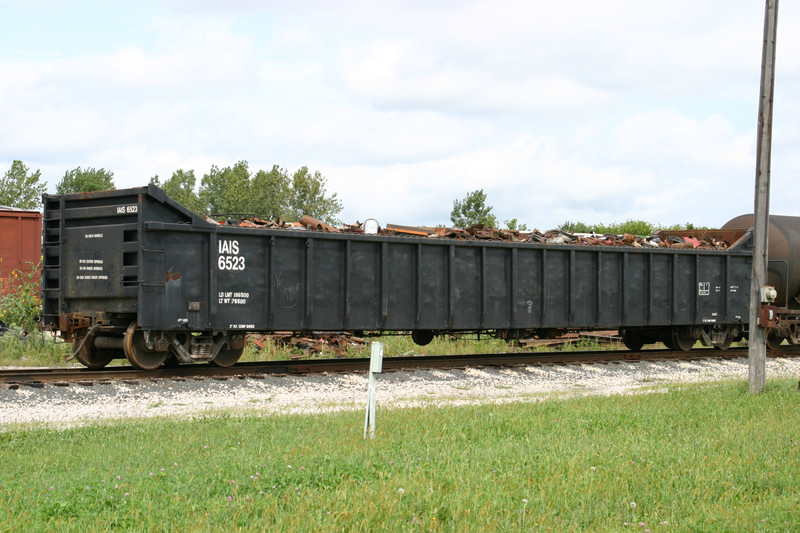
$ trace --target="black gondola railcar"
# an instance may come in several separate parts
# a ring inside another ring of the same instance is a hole
[[[88,367],[100,368],[114,358],[127,357],[134,366],[149,370],[167,362],[209,361],[227,367],[240,358],[247,333],[279,331],[406,331],[422,344],[437,333],[479,330],[504,336],[569,329],[619,329],[630,348],[662,340],[675,349],[689,349],[697,340],[724,348],[746,328],[752,253],[748,232],[727,250],[615,247],[483,241],[246,228],[209,223],[168,197],[162,190],[152,185],[142,188],[44,197],[43,296],[45,322],[73,341],[78,359]]]

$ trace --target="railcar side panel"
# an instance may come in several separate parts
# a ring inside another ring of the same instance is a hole
[[[648,261],[649,272],[648,281],[648,292],[646,297],[648,301],[647,314],[647,325],[671,323],[672,295],[673,262],[670,254],[648,254]]]
[[[623,285],[623,272],[622,267],[624,258],[623,254],[601,251],[597,251],[598,269],[595,279],[597,284],[598,296],[597,314],[599,327],[615,327],[612,325],[623,323],[624,315],[623,299],[625,295],[620,289]]]
[[[453,319],[450,326],[456,329],[469,329],[476,325],[481,326],[482,311],[485,307],[482,296],[484,291],[483,277],[486,273],[481,260],[481,249],[476,247],[460,247],[450,246],[450,258],[454,263],[453,267],[452,287],[451,294]]]
[[[752,274],[752,263],[751,258],[731,257],[727,261],[726,270],[728,273],[727,294],[725,312],[725,322],[730,323],[738,323],[742,322],[746,323],[749,319],[748,315],[750,292],[750,282]]]
[[[645,254],[625,253],[623,257],[622,266],[623,316],[623,323],[633,326],[642,326],[647,325],[649,307],[648,264]]]
[[[599,297],[597,279],[595,273],[598,268],[599,254],[591,250],[572,250],[569,257],[570,265],[570,281],[569,324],[600,323],[600,317],[597,311],[597,303]]]
[[[344,316],[345,293],[343,281],[345,265],[344,241],[314,241],[313,246],[308,249],[308,253],[312,255],[311,263],[314,269],[319,271],[312,279],[309,289],[311,293],[310,301],[312,306],[311,315],[313,327],[322,330],[338,327]],[[317,261],[317,257],[325,259]]]
[[[512,310],[515,304],[513,292],[512,265],[512,249],[482,248],[485,266],[483,270],[484,274],[482,277],[485,313],[482,317],[485,328],[498,329],[508,328],[512,321]]]
[[[380,247],[376,242],[352,242],[350,250],[351,254],[350,263],[350,286],[351,290],[350,299],[351,322],[356,329],[377,329],[380,321],[382,299],[381,298],[381,270],[382,266],[380,254]]]
[[[418,329],[439,329],[448,325],[450,304],[450,292],[449,288],[450,272],[448,267],[449,261],[448,256],[449,246],[427,246],[419,244],[419,273],[417,294],[419,298],[418,310],[421,318],[418,323]]]
[[[569,261],[570,255],[570,250],[552,247],[545,250],[537,251],[532,253],[541,253],[543,257],[544,272],[543,283],[544,305],[542,322],[541,326],[545,328],[559,328],[569,324],[570,281],[570,265]]]
[[[388,258],[387,256],[388,310],[385,326],[388,329],[402,330],[408,328],[407,324],[416,324],[418,319],[418,291],[411,289],[417,286],[417,260],[419,247],[415,244],[407,244],[401,243],[387,248]],[[342,258],[342,262],[346,265],[346,253]]]
[[[696,284],[695,269],[697,265],[697,258],[696,254],[673,254],[673,303],[671,323],[676,325],[683,324],[692,324],[695,304]]]
[[[542,323],[544,319],[545,297],[542,280],[544,276],[543,262],[545,255],[545,250],[538,251],[533,249],[516,248],[516,275],[511,279],[514,292],[512,296],[516,302],[515,314],[517,319],[515,326],[524,329],[533,328]]]

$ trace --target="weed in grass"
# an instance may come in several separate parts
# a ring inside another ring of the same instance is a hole
[[[40,284],[38,278],[38,274],[41,270],[40,266],[29,262],[27,270],[13,269],[10,273],[10,278],[0,280],[0,319],[3,323],[20,331],[24,336],[37,330],[38,319],[41,315],[41,305]]]
[[[31,265],[27,272],[13,269],[10,280],[0,280],[4,290],[0,291],[0,319],[9,329],[0,331],[0,364],[9,365],[49,365],[63,363],[66,354],[70,353],[69,347],[53,338],[50,334],[38,330],[38,319],[41,314],[41,306],[39,284],[36,274],[40,269],[37,265]]]

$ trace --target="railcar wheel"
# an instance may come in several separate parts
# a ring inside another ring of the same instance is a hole
[[[219,367],[228,367],[232,366],[238,362],[242,355],[246,344],[246,339],[244,335],[240,334],[231,334],[225,347],[221,349],[210,363]]]
[[[136,328],[136,322],[133,322],[128,328],[124,337],[123,344],[126,357],[133,366],[142,370],[153,370],[159,368],[166,360],[168,353],[167,351],[160,352],[149,350],[145,344],[144,333]]]
[[[84,340],[85,336],[76,336],[73,341],[72,345],[73,353],[75,353],[75,358],[83,365],[91,369],[99,369],[104,367],[110,363],[114,358],[114,351],[106,349],[99,349],[94,346],[93,339],[88,339],[83,345],[79,351],[75,352]]]
[[[785,338],[774,330],[768,332],[766,339],[766,344],[769,349],[776,350],[778,349],[785,339]]]
[[[704,326],[700,328],[696,328],[695,331],[700,336],[700,340],[704,346],[710,346],[720,350],[727,350],[733,342],[740,334],[739,329],[733,326],[716,325],[714,326]]]
[[[171,350],[167,355],[163,364],[166,368],[176,368],[182,363]]]
[[[621,333],[623,343],[629,350],[634,351],[639,351],[643,348],[644,344],[644,339],[641,334],[631,332],[628,330],[622,330]]]
[[[424,346],[433,341],[434,335],[433,331],[427,330],[414,330],[411,334],[412,339],[416,344],[420,346]]]
[[[244,350],[243,348],[239,349],[224,349],[220,350],[214,359],[210,361],[211,364],[220,367],[226,368],[232,366],[238,362],[242,355]]]
[[[724,350],[729,349],[731,345],[740,335],[740,331],[736,328],[728,326],[724,328],[723,332],[724,334],[724,339],[717,344],[713,345],[715,349]]]
[[[697,340],[693,337],[689,328],[681,327],[674,327],[671,331],[670,340],[671,342],[669,346],[673,351],[687,351],[691,350]]]
[[[720,344],[714,345],[714,348],[720,350],[728,350],[730,347],[733,341],[733,337],[731,335],[727,335],[724,341]]]
[[[794,324],[790,327],[788,339],[790,343],[795,345],[800,344],[800,327],[796,324]]]

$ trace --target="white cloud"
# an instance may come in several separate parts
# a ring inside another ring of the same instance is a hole
[[[121,186],[144,185],[153,174],[168,176],[177,168],[194,169],[199,178],[213,165],[229,165],[244,158],[255,168],[308,166],[324,172],[331,190],[344,199],[346,221],[372,216],[393,223],[448,223],[453,200],[482,187],[499,220],[514,218],[542,229],[569,220],[597,222],[642,218],[665,223],[690,221],[713,226],[751,207],[763,6],[744,1],[647,3],[570,0],[565,3],[504,1],[364,2],[193,2],[175,1],[119,7],[114,19],[76,17],[73,31],[99,46],[74,48],[59,26],[36,28],[38,34],[56,37],[30,50],[0,48],[0,140],[0,167],[20,158],[54,182],[77,165],[111,168]],[[788,212],[800,204],[794,183],[800,168],[795,148],[800,140],[800,61],[791,52],[800,38],[800,10],[789,4],[780,13],[774,132],[774,211]],[[121,31],[99,33],[110,26]]]
[[[737,136],[730,124],[721,116],[710,116],[702,120],[691,119],[673,110],[653,110],[640,113],[626,119],[616,126],[613,131],[614,146],[611,152],[616,159],[642,165],[650,163],[654,166],[708,165],[726,167],[734,170],[750,164],[754,155],[754,135]]]
[[[451,67],[446,65],[418,43],[408,41],[371,43],[366,49],[352,47],[347,49],[342,59],[345,81],[354,98],[368,101],[383,107],[406,109],[418,108],[467,114],[494,112],[511,113],[560,110],[574,108],[586,108],[602,104],[607,98],[603,91],[584,86],[572,80],[558,76],[536,76],[535,71],[527,78],[515,80],[499,77],[487,76],[485,71]]]

